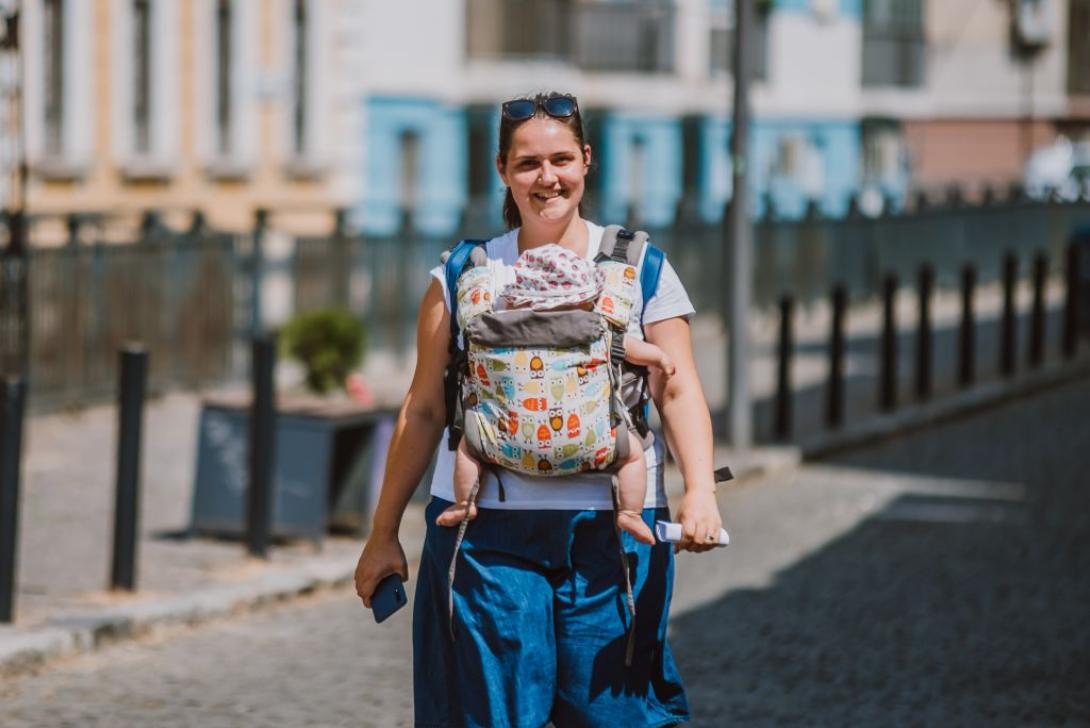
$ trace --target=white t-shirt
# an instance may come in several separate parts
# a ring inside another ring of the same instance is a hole
[[[604,510],[613,508],[609,486],[610,475],[606,473],[587,473],[562,477],[538,477],[506,471],[501,474],[506,500],[499,501],[499,492],[494,475],[489,474],[482,485],[479,505],[487,508],[549,510]],[[664,261],[656,293],[643,306],[642,293],[637,286],[635,312],[643,308],[642,322],[646,324],[676,317],[691,317],[695,311],[683,285],[669,262]],[[515,279],[513,266],[518,257],[518,228],[489,241],[485,247],[490,271],[497,291]],[[666,506],[662,467],[662,446],[660,438],[655,437],[654,446],[645,450],[648,484],[645,507]],[[445,431],[439,448],[430,488],[432,496],[454,501],[453,480],[454,452],[448,449]],[[593,259],[599,251],[604,228],[588,221],[587,259]],[[643,339],[639,315],[632,315],[627,335]],[[439,265],[430,272],[443,286],[444,298],[449,308],[444,269]]]

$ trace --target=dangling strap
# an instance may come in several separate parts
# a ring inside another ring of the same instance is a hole
[[[619,480],[616,474],[611,477],[612,486],[611,490],[614,508],[614,524],[620,556],[626,591],[627,604],[631,619],[627,639],[625,655],[625,667],[630,667],[633,661],[636,632],[636,609],[634,599],[628,558],[621,539],[621,530],[616,520],[616,514],[620,512],[619,487]]]
[[[483,472],[482,468],[482,473],[475,482],[467,499],[465,516],[459,526],[455,542],[451,561],[448,572],[448,622],[451,639],[454,640],[454,582],[459,551],[469,524],[470,504],[476,505],[478,499]]]

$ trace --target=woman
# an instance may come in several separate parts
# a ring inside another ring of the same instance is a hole
[[[637,610],[634,661],[624,667],[629,623],[609,490],[598,473],[562,478],[503,477],[504,499],[485,481],[476,518],[470,525],[460,550],[454,592],[455,635],[448,621],[447,570],[453,554],[456,530],[435,525],[436,516],[452,503],[452,454],[443,438],[432,483],[414,613],[414,693],[417,726],[540,726],[551,720],[557,725],[672,725],[688,720],[688,706],[665,636],[673,573],[672,557],[677,550],[704,551],[714,547],[721,524],[714,492],[711,422],[693,360],[688,318],[694,311],[676,274],[666,263],[655,295],[643,303],[643,329],[636,316],[629,332],[661,347],[677,367],[673,377],[651,376],[650,386],[666,435],[684,478],[685,492],[677,514],[685,535],[672,554],[669,544],[642,545],[626,534],[621,537],[630,562]],[[575,98],[556,94],[504,103],[495,166],[508,189],[503,212],[510,231],[486,244],[489,266],[501,282],[522,251],[554,242],[588,259],[596,255],[604,229],[583,219],[579,208],[592,158]],[[408,578],[407,562],[397,532],[407,503],[445,431],[443,372],[448,359],[449,316],[442,270],[437,268],[418,315],[417,367],[397,423],[371,533],[356,568],[356,589],[366,607],[378,581],[392,572]],[[669,520],[662,483],[662,445],[647,451],[648,491],[643,517],[650,526],[657,519]]]

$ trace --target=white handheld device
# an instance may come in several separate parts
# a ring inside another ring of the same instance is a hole
[[[661,521],[657,521],[655,525],[655,532],[657,539],[661,542],[676,543],[680,541],[682,537],[682,528],[680,523]],[[716,546],[719,547],[724,547],[728,545],[730,541],[728,533],[725,528],[721,528]]]

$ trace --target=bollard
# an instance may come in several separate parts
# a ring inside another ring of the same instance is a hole
[[[275,425],[274,377],[275,363],[275,339],[271,334],[252,339],[252,397],[249,426],[249,481],[247,495],[246,541],[248,553],[254,557],[267,558],[272,501]]]
[[[778,360],[778,368],[775,431],[776,438],[781,441],[787,440],[790,436],[792,428],[792,403],[791,364],[793,357],[793,318],[794,302],[793,297],[788,294],[780,298],[780,330]]]
[[[931,301],[934,284],[934,269],[927,263],[920,267],[918,274],[918,323],[916,349],[915,391],[918,400],[923,401],[930,397],[932,389],[932,340]]]
[[[249,262],[250,284],[250,330],[251,336],[258,336],[263,329],[263,289],[265,267],[264,254],[264,248],[269,218],[268,210],[263,208],[257,208],[254,213],[253,229],[251,237],[252,248]]]
[[[963,387],[968,387],[973,383],[975,372],[975,338],[973,302],[976,277],[975,270],[971,264],[967,264],[962,268],[961,283],[962,313],[959,340],[959,384]]]
[[[1018,273],[1018,265],[1017,258],[1013,253],[1009,253],[1004,257],[1003,266],[1003,306],[1000,347],[1000,371],[1006,377],[1013,377],[1016,367],[1016,350],[1017,346],[1016,335],[1016,303],[1015,298]]]
[[[1065,358],[1073,358],[1077,352],[1078,339],[1080,295],[1079,264],[1079,250],[1075,243],[1070,243],[1066,252],[1066,295],[1063,340],[1063,353]]]
[[[881,410],[889,412],[897,407],[897,352],[896,297],[898,282],[896,275],[888,273],[883,282],[883,325],[881,355],[880,391],[879,395]]]
[[[1039,252],[1035,257],[1033,273],[1033,298],[1031,320],[1031,337],[1029,357],[1029,365],[1034,368],[1042,366],[1044,360],[1046,329],[1045,306],[1045,298],[1048,269],[1048,261],[1045,252]]]
[[[832,317],[830,333],[830,357],[826,409],[826,423],[829,428],[838,428],[843,422],[844,388],[844,328],[847,304],[847,291],[843,285],[837,285],[832,292]]]
[[[140,344],[131,344],[120,352],[119,415],[114,531],[110,589],[134,591],[136,587],[136,571],[140,493],[140,463],[143,413],[148,365],[148,353]]]
[[[14,620],[15,584],[17,569],[18,521],[22,444],[22,431],[26,389],[25,383],[17,377],[9,377],[0,382],[0,623],[10,623]]]

